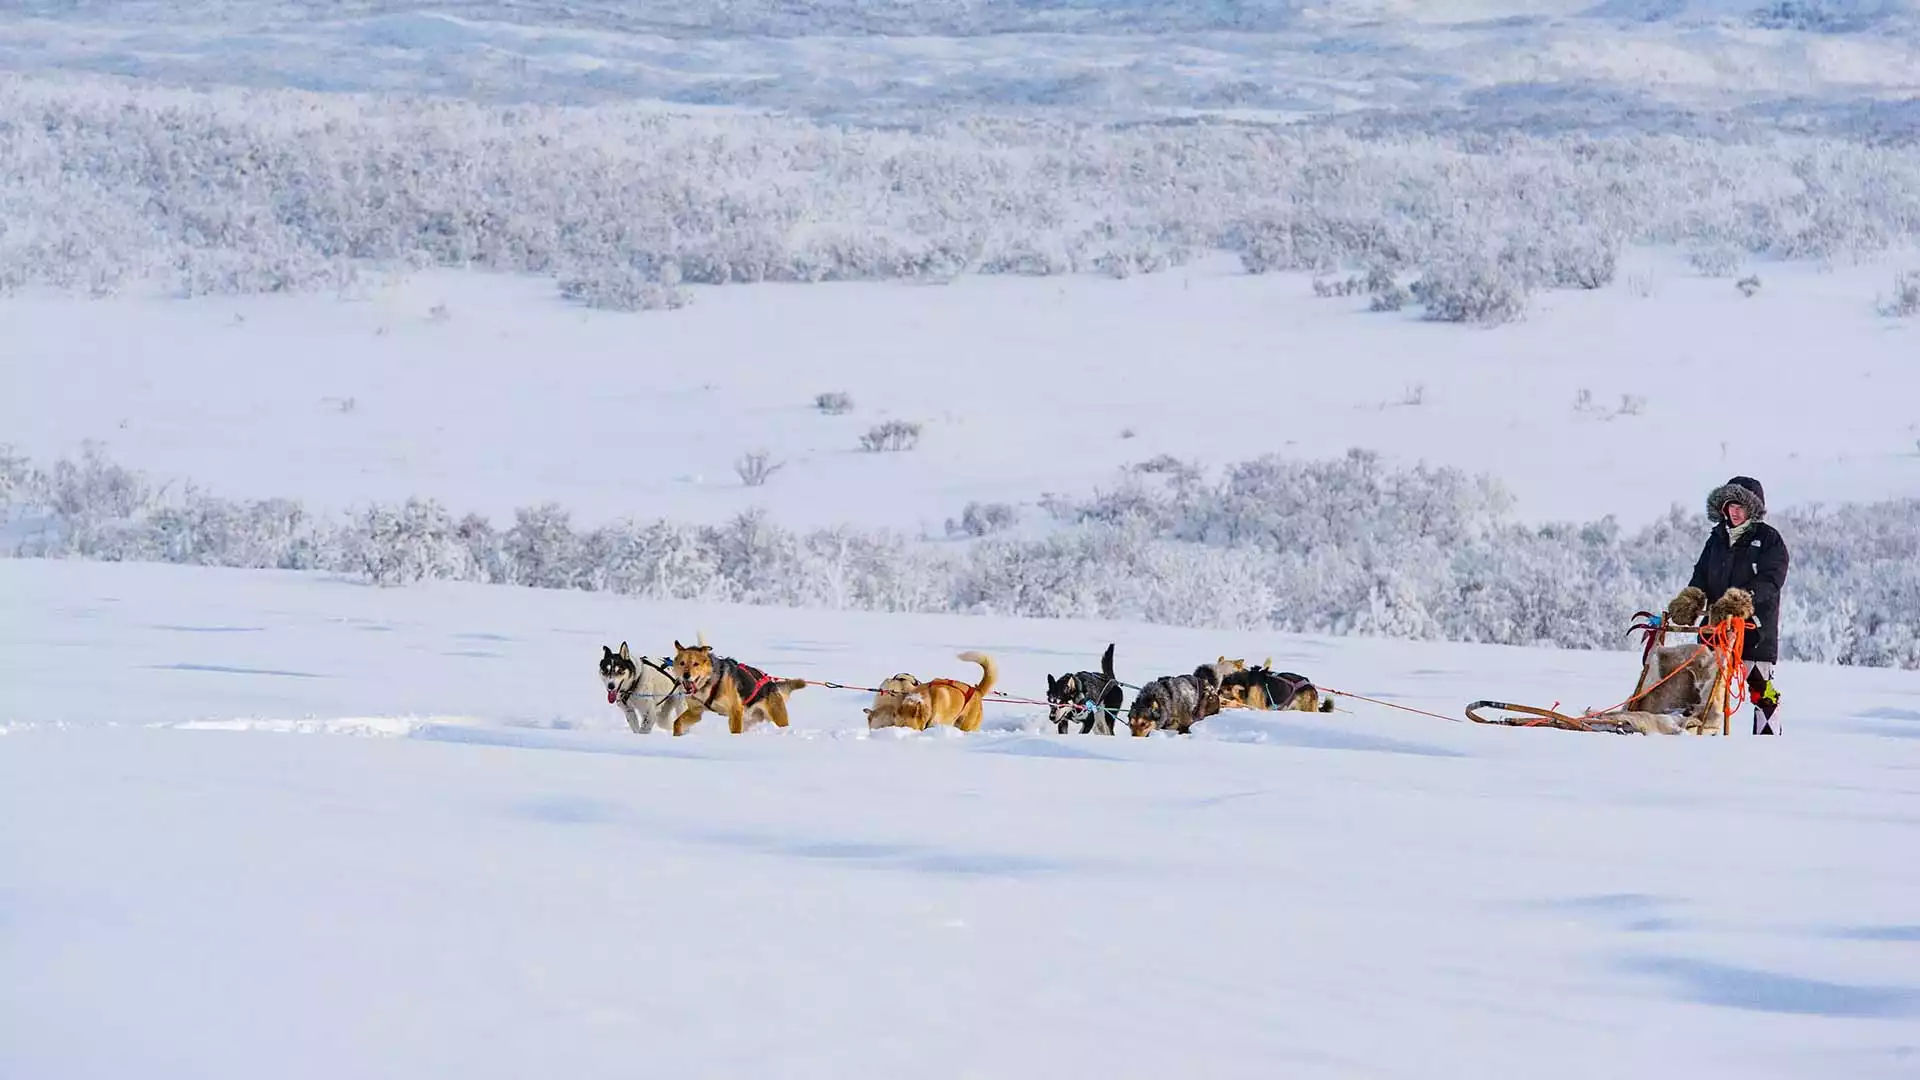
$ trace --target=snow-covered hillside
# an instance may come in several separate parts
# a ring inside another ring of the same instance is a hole
[[[298,498],[322,512],[419,495],[494,517],[553,500],[590,526],[621,516],[716,521],[757,506],[788,526],[875,525],[938,536],[969,501],[1032,505],[1046,492],[1084,497],[1132,465],[1166,454],[1213,469],[1271,452],[1302,459],[1336,458],[1352,447],[1492,475],[1513,492],[1525,520],[1621,520],[1636,527],[1678,504],[1692,513],[1704,492],[1736,471],[1763,477],[1778,508],[1920,493],[1918,321],[1877,315],[1902,260],[1846,267],[1756,266],[1762,285],[1753,297],[1672,257],[1630,252],[1611,290],[1543,293],[1525,321],[1491,331],[1432,325],[1411,312],[1369,313],[1367,296],[1319,298],[1304,274],[1249,275],[1222,259],[1129,280],[965,278],[941,287],[878,283],[700,289],[687,309],[637,315],[581,310],[533,279],[435,272],[372,285],[357,294],[95,301],[28,295],[0,305],[13,393],[0,398],[0,430],[26,454],[51,462],[97,439],[115,460],[236,498]],[[893,419],[923,425],[910,452],[863,453],[861,436]],[[784,467],[759,487],[744,486],[733,466],[758,448]],[[850,411],[825,415],[814,400],[829,391],[850,395]]]
[[[1081,109],[1132,115],[1203,113],[1272,119],[1372,110],[1445,111],[1455,123],[1497,122],[1687,124],[1718,114],[1855,126],[1871,123],[1876,104],[1913,95],[1920,66],[1920,27],[1912,0],[1501,0],[1197,3],[1174,0],[870,3],[860,2],[638,5],[603,0],[591,3],[438,3],[26,4],[28,17],[0,24],[0,69],[99,71],[197,85],[295,86],[323,91],[418,91],[496,100],[566,102],[657,99],[683,105],[872,116],[899,108]],[[1844,105],[1837,117],[1809,108],[1817,101]]]
[[[0,598],[0,1079],[732,1076],[1899,1079],[1920,1075],[1920,868],[1920,564],[1920,29],[1913,0],[1250,0],[695,1],[15,0],[0,13],[0,556]],[[1648,738],[1490,727],[1454,719],[1480,697],[1581,711],[1620,703],[1638,674],[1625,623],[1681,585],[1706,529],[1701,496],[1735,473],[1761,477],[1795,557],[1782,611],[1781,738]],[[1233,656],[1307,674],[1340,702],[1334,714],[1226,712],[1184,737],[1061,736],[1043,723],[1046,675],[1094,666],[1109,642],[1130,684]],[[778,676],[805,679],[787,729],[632,735],[594,676],[604,645],[657,654],[699,637]],[[963,649],[995,656],[1001,677],[978,733],[867,731],[862,690],[897,672],[971,678]]]
[[[711,723],[684,739],[628,735],[589,678],[601,644],[626,639],[650,651],[696,632],[787,675],[858,681],[904,669],[957,673],[959,648],[989,649],[1015,694],[1117,642],[1123,676],[1176,671],[1219,654],[1267,656],[1349,691],[1447,712],[1480,695],[1602,704],[1631,682],[1630,658],[1274,637],[1132,626],[647,605],[596,595],[442,585],[392,592],[295,575],[98,564],[0,561],[0,953],[0,1075],[83,1078],[154,1072],[202,1077],[631,1075],[636,1068],[692,1075],[1165,1076],[1487,1076],[1904,1077],[1912,1072],[1920,1014],[1911,787],[1920,770],[1920,682],[1913,673],[1797,668],[1787,739],[1650,739],[1477,728],[1356,703],[1330,716],[1218,718],[1189,740],[1036,735],[1033,708],[994,704],[982,734],[866,737],[858,695],[812,687],[794,696],[794,727],[735,739]]]

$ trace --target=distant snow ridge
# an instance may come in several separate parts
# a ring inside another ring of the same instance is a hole
[[[975,118],[904,130],[847,129],[785,118],[677,118],[644,108],[557,109],[266,92],[184,92],[116,81],[0,78],[0,290],[35,283],[101,294],[152,281],[192,295],[341,288],[363,267],[473,266],[550,275],[580,303],[668,309],[686,301],[684,284],[948,277],[960,273],[1127,273],[1173,266],[1208,248],[1240,252],[1248,269],[1389,270],[1457,281],[1456,267],[1494,265],[1505,292],[1605,285],[1621,244],[1682,242],[1787,259],[1838,258],[1920,240],[1920,156],[1903,147],[1771,134],[1745,142],[1686,141],[1668,137],[1363,135],[1204,123],[1172,127]],[[1500,312],[1506,296],[1480,292],[1477,309]]]
[[[522,509],[504,531],[478,516],[457,517],[430,499],[368,508],[349,520],[317,520],[287,499],[249,502],[159,491],[146,477],[94,455],[42,469],[0,452],[14,503],[0,507],[19,555],[347,572],[385,585],[444,579],[614,592],[651,598],[908,612],[971,612],[1054,618],[1127,618],[1171,624],[1582,648],[1622,648],[1631,612],[1661,606],[1684,581],[1706,530],[1698,510],[1680,510],[1629,536],[1610,520],[1526,528],[1505,520],[1508,498],[1495,481],[1449,469],[1392,469],[1371,453],[1355,451],[1340,460],[1300,462],[1270,457],[1233,465],[1216,481],[1180,463],[1130,473],[1106,493],[1044,503],[1059,528],[1036,540],[987,535],[957,555],[900,535],[840,528],[796,533],[753,513],[719,526],[627,521],[582,533],[557,505]],[[1796,555],[1783,618],[1787,658],[1920,669],[1920,499],[1775,514]]]

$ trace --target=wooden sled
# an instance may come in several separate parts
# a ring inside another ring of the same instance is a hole
[[[1476,701],[1465,708],[1471,722],[1490,725],[1620,734],[1730,734],[1730,715],[1739,705],[1742,688],[1739,660],[1748,621],[1732,617],[1720,623],[1695,626],[1668,626],[1658,615],[1639,611],[1629,633],[1640,632],[1644,637],[1641,675],[1631,696],[1620,705],[1575,716],[1547,708],[1489,700]],[[1642,711],[1633,708],[1682,675],[1694,671],[1696,687],[1702,660],[1709,661],[1704,700],[1686,713]],[[1698,638],[1694,648],[1680,653],[1664,645],[1668,634]],[[1509,715],[1482,716],[1481,710],[1495,710]]]

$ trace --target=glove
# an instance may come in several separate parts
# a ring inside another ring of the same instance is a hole
[[[1703,590],[1690,586],[1681,591],[1667,606],[1663,619],[1665,624],[1689,627],[1697,624],[1700,616],[1706,606],[1706,596]]]

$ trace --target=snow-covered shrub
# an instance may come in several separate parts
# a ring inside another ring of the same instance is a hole
[[[814,408],[826,415],[840,415],[850,412],[854,407],[854,402],[851,396],[844,392],[833,391],[818,393],[814,400]]]
[[[1883,316],[1905,318],[1920,315],[1920,271],[1896,274],[1891,299],[1883,300],[1877,307]]]
[[[1596,290],[1611,284],[1616,277],[1618,256],[1617,246],[1609,239],[1583,241],[1577,239],[1554,247],[1549,254],[1546,277],[1552,287],[1588,290]]]
[[[25,502],[36,482],[29,459],[17,453],[11,444],[0,443],[0,521],[6,520],[9,509],[17,502]]]
[[[1756,275],[1750,275],[1736,281],[1736,288],[1743,296],[1750,299],[1761,289],[1761,279]]]
[[[763,486],[770,477],[784,466],[785,462],[776,462],[771,459],[771,452],[764,449],[758,449],[742,455],[734,464],[734,470],[745,486],[752,487]]]
[[[967,503],[959,520],[947,519],[944,529],[949,536],[982,537],[1011,528],[1017,521],[1018,514],[1016,508],[1010,504],[1002,502],[975,502]]]
[[[580,557],[581,537],[571,529],[569,513],[553,502],[515,510],[515,524],[501,536],[500,545],[506,583],[558,589],[583,587],[588,579]]]
[[[1751,24],[1762,29],[1828,33],[1854,32],[1867,28],[1869,16],[1890,5],[1835,4],[1828,0],[1774,0],[1755,9],[1750,16]]]
[[[350,565],[370,581],[381,586],[405,585],[425,579],[472,579],[479,565],[461,528],[443,506],[434,500],[411,499],[400,506],[373,505],[354,516],[346,541]]]
[[[1525,315],[1529,292],[1524,282],[1498,263],[1478,259],[1427,268],[1411,288],[1412,295],[1424,306],[1426,319],[1433,321],[1493,325],[1517,321]]]
[[[1373,293],[1369,302],[1369,311],[1381,313],[1401,311],[1411,299],[1410,293],[1396,283],[1390,283],[1387,287]]]
[[[1740,251],[1730,246],[1722,244],[1714,244],[1693,249],[1687,257],[1695,270],[1707,277],[1727,277],[1738,271],[1744,260]]]
[[[194,293],[339,288],[363,265],[472,267],[553,275],[581,302],[625,309],[682,303],[681,283],[816,281],[986,273],[1150,272],[1210,249],[1237,252],[1248,271],[1431,267],[1495,257],[1527,288],[1596,288],[1610,278],[1618,244],[1690,245],[1708,272],[1731,274],[1746,257],[1813,258],[1878,251],[1920,239],[1920,165],[1908,147],[1739,127],[1725,140],[1632,134],[1462,134],[1322,125],[1265,128],[1209,123],[1163,126],[1042,115],[865,128],[792,116],[674,116],[620,103],[572,108],[264,90],[185,90],[102,79],[10,77],[0,83],[0,220],[33,224],[0,234],[0,291],[32,282],[99,294],[148,278]]]
[[[860,438],[860,449],[870,452],[894,452],[910,450],[917,446],[923,426],[916,422],[891,420],[875,426]]]
[[[44,471],[27,469],[23,461],[15,467],[31,485],[21,500],[44,512],[47,522],[23,547],[21,554],[113,558],[123,545],[117,534],[129,523],[157,507],[161,494],[144,475],[108,460],[100,443],[89,441],[83,445],[80,461],[62,459]]]
[[[1164,453],[1136,463],[1130,466],[1131,471],[1146,474],[1167,475],[1190,474],[1198,477],[1201,470],[1196,464],[1187,462],[1172,455]]]
[[[1353,296],[1367,290],[1369,284],[1367,279],[1357,276],[1350,276],[1344,279],[1315,279],[1312,283],[1312,289],[1315,296],[1321,298],[1336,298]]]
[[[1195,470],[1121,473],[1113,490],[1044,500],[1059,527],[1043,536],[1019,539],[994,530],[1003,517],[990,503],[954,526],[983,539],[958,549],[852,529],[786,530],[756,511],[717,525],[618,522],[582,533],[553,505],[521,509],[505,532],[427,501],[367,509],[341,521],[317,521],[289,500],[227,501],[188,488],[161,487],[92,450],[81,462],[56,462],[42,472],[14,458],[15,500],[48,513],[45,529],[25,536],[12,554],[331,570],[390,585],[435,578],[610,591],[651,598],[896,611],[981,611],[1023,616],[1125,618],[1167,623],[1600,649],[1630,645],[1623,631],[1633,610],[1659,606],[1685,580],[1709,528],[1697,508],[1678,508],[1630,534],[1611,521],[1522,525],[1505,520],[1509,499],[1493,480],[1448,469],[1398,467],[1364,450],[1324,462],[1265,458],[1235,464],[1211,484]],[[1783,651],[1789,660],[1920,668],[1920,498],[1773,513],[1795,554],[1795,573],[1783,597]]]
[[[560,280],[558,287],[562,297],[580,302],[591,308],[626,312],[652,310],[676,310],[690,304],[692,296],[684,289],[663,283],[630,268],[595,269]]]

